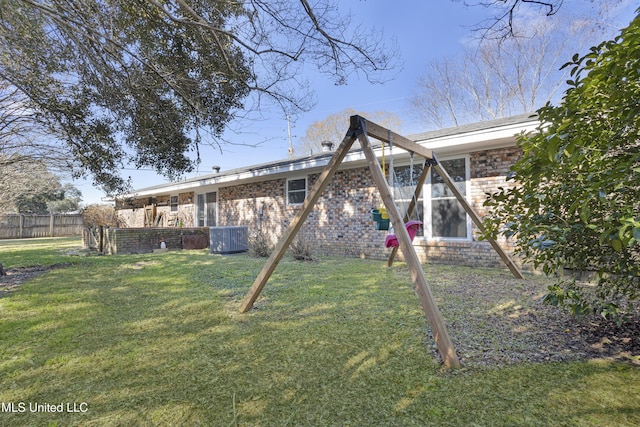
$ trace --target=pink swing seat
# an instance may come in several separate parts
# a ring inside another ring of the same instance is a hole
[[[419,221],[410,221],[405,224],[405,226],[410,237],[411,241],[413,241],[419,229],[423,223]],[[400,246],[396,235],[394,234],[388,234],[385,239],[385,248],[397,247]]]

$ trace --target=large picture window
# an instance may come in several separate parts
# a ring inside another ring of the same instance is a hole
[[[431,170],[430,199],[431,216],[430,214],[431,237],[438,238],[467,239],[469,235],[469,222],[465,211],[452,192],[444,182],[441,176],[433,169]],[[459,159],[445,160],[440,162],[442,166],[451,177],[459,191],[465,196],[467,192],[468,171],[467,158],[457,158]]]
[[[307,181],[305,177],[300,179],[291,179],[287,180],[287,205],[299,205],[303,203],[306,197],[306,193]]]

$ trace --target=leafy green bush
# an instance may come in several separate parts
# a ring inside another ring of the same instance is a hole
[[[617,38],[594,47],[584,56],[575,55],[564,67],[571,67],[569,86],[560,106],[547,105],[538,111],[540,125],[537,132],[520,136],[518,141],[524,155],[513,167],[509,179],[515,181],[515,185],[492,194],[485,204],[490,212],[485,219],[487,234],[495,236],[501,233],[515,237],[518,254],[548,274],[554,274],[566,267],[579,271],[594,271],[596,287],[571,279],[562,279],[550,288],[545,301],[569,307],[577,315],[593,312],[619,320],[637,311],[637,302],[640,296],[640,117],[640,15]]]

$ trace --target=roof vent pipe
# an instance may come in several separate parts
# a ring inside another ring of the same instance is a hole
[[[326,140],[321,142],[322,150],[324,152],[331,152],[333,149],[334,143],[330,141]]]
[[[212,169],[214,173],[219,173],[221,168],[220,166],[212,166]]]

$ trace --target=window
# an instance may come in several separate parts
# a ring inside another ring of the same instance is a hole
[[[307,181],[305,177],[300,179],[293,179],[287,180],[287,205],[299,205],[303,203],[306,197],[306,191]]]
[[[430,179],[431,179],[430,192],[430,221],[431,237],[436,238],[443,238],[466,239],[470,236],[470,225],[465,211],[452,192],[444,182],[440,175],[432,168]],[[459,159],[445,160],[440,162],[442,166],[448,173],[461,193],[466,197],[467,191],[468,173],[467,158],[457,158]]]
[[[170,211],[173,212],[177,212],[178,210],[178,196],[171,196],[170,199]]]

